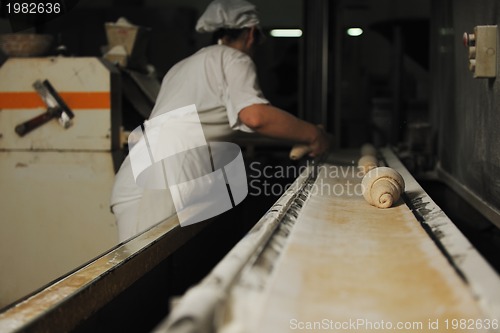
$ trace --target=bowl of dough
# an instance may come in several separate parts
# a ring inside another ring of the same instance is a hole
[[[0,48],[5,55],[11,57],[35,57],[42,56],[47,54],[53,42],[53,36],[48,34],[22,33],[7,33],[0,35]]]

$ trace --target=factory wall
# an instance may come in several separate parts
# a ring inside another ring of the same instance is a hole
[[[270,1],[262,0],[253,0],[252,3],[256,5],[259,11],[262,26],[266,27],[272,24],[277,26],[288,27],[293,27],[301,22],[301,4],[302,0]],[[212,0],[144,0],[136,2],[142,3],[142,6],[150,8],[182,7],[189,8],[196,10],[198,17]],[[123,2],[122,1],[112,0],[81,0],[78,7],[115,7]],[[130,3],[130,1],[122,3]]]
[[[468,67],[468,53],[462,42],[462,36],[464,32],[472,33],[475,25],[496,25],[500,23],[500,3],[495,0],[440,0],[432,2],[431,53],[431,67],[432,87],[431,110],[438,137],[437,143],[440,168],[459,184],[465,187],[465,191],[471,192],[495,210],[500,209],[500,153],[498,146],[500,139],[500,83],[497,78],[487,79],[475,79]]]

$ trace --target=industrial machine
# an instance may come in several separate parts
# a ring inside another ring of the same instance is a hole
[[[61,57],[44,57],[40,58],[9,58],[0,69],[0,210],[1,214],[0,255],[1,268],[0,307],[8,304],[90,260],[116,244],[116,234],[114,218],[109,208],[109,199],[116,169],[120,162],[120,136],[121,114],[120,78],[117,69],[99,58]]]

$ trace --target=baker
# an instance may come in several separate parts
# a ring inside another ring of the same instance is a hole
[[[309,155],[313,157],[325,152],[329,145],[329,136],[322,128],[304,121],[274,106],[264,97],[257,80],[255,65],[252,59],[255,49],[262,37],[256,7],[245,0],[215,0],[209,4],[206,10],[198,20],[196,30],[201,33],[212,33],[214,44],[204,48],[173,66],[164,77],[160,91],[150,117],[151,119],[190,105],[195,105],[204,134],[207,141],[230,141],[235,131],[252,132],[270,137],[288,140],[308,145]],[[120,242],[126,240],[142,231],[176,213],[169,190],[146,189],[136,184],[129,155],[124,161],[116,176],[111,198],[111,208],[116,218]],[[183,122],[174,125],[182,133]],[[168,141],[159,144],[170,145]]]

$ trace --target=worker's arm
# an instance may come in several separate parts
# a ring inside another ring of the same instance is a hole
[[[276,107],[266,104],[255,104],[245,108],[240,111],[239,116],[240,121],[257,133],[271,137],[284,139],[308,144],[311,149],[310,156],[316,156],[326,151],[329,145],[329,137],[323,129],[300,119]]]

